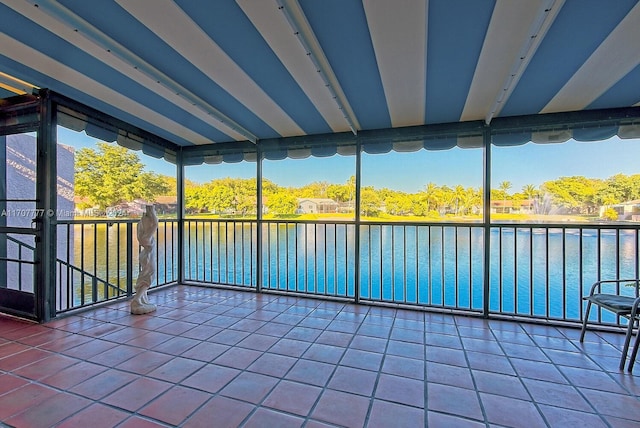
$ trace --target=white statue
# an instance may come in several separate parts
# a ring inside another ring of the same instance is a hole
[[[155,237],[158,221],[153,205],[147,205],[146,210],[143,214],[138,224],[137,233],[137,237],[139,244],[142,248],[139,254],[139,263],[140,269],[136,284],[136,291],[131,303],[131,314],[144,314],[152,312],[156,310],[156,306],[150,303],[148,299],[147,291],[155,279],[156,275],[156,260]]]

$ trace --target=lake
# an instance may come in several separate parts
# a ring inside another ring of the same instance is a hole
[[[589,228],[585,225],[566,228],[521,227],[516,225],[490,228],[489,290],[489,311],[554,319],[579,320],[581,316],[582,296],[588,293],[590,285],[599,278],[631,278],[636,276],[638,261],[638,235],[636,230]],[[484,297],[484,228],[480,225],[401,225],[368,223],[361,225],[360,247],[359,294],[361,299],[482,312]],[[264,222],[262,238],[262,284],[265,289],[296,291],[310,294],[354,298],[356,294],[356,240],[354,224],[294,223]],[[211,221],[191,220],[185,231],[185,280],[252,287],[256,285],[257,235],[255,222]],[[127,226],[123,224],[74,225],[73,264],[126,289],[126,256]],[[158,235],[158,283],[168,283],[177,280],[177,230],[175,224],[161,222]],[[131,258],[137,267],[137,245],[133,245]],[[615,317],[603,316],[606,322],[615,322]],[[133,239],[135,243],[135,224],[131,224]],[[79,287],[81,280],[77,279],[74,286]],[[624,290],[632,295],[632,287]]]

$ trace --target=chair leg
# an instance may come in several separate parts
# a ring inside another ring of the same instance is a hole
[[[631,355],[627,371],[630,373],[632,372],[633,368],[638,352],[640,345],[640,332],[639,330],[636,334],[636,338]]]
[[[587,324],[588,319],[592,303],[589,299],[587,304],[584,316],[581,333],[579,341],[582,343],[586,332]]]
[[[626,361],[626,358],[628,351],[632,335],[633,335],[633,328],[635,324],[635,320],[631,319],[630,318],[629,322],[626,335],[619,368],[620,370],[624,370],[624,366]]]

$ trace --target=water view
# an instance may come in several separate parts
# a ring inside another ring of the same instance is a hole
[[[489,309],[493,312],[573,320],[581,318],[581,298],[598,278],[632,278],[636,276],[638,234],[634,231],[583,227],[550,229],[515,226],[491,229],[491,250],[489,280]],[[359,295],[361,299],[475,311],[482,311],[484,290],[483,227],[474,225],[459,226],[362,224],[360,240],[360,283]],[[272,223],[263,224],[262,285],[265,289],[303,292],[311,294],[354,298],[356,294],[355,254],[355,225],[347,223]],[[191,220],[185,231],[185,279],[194,281],[256,287],[256,223],[248,222]],[[126,263],[127,223],[114,223],[82,228],[76,224],[73,264],[126,290]],[[161,221],[159,229],[157,270],[159,285],[177,280],[177,232],[175,223]],[[81,283],[91,284],[91,277],[80,278],[76,271],[74,300],[81,299]],[[132,265],[137,266],[137,246],[133,244]],[[605,314],[604,321],[615,322],[615,318]],[[134,237],[135,224],[130,222],[131,232]],[[138,271],[134,268],[132,275],[134,283]]]
[[[587,145],[573,140],[558,145],[529,144],[513,147],[492,146],[491,185],[485,190],[483,152],[479,147],[411,152],[361,153],[360,228],[356,236],[356,156],[311,157],[303,159],[264,159],[260,184],[256,179],[256,165],[252,162],[194,165],[185,168],[184,276],[187,281],[243,287],[276,290],[476,312],[489,312],[573,321],[581,319],[583,297],[596,279],[638,277],[638,221],[640,214],[640,178],[636,163],[615,154],[638,151],[637,141],[612,138]],[[82,133],[58,126],[59,140],[76,148],[67,165],[70,186],[68,201],[77,217],[58,225],[58,282],[60,299],[60,310],[126,294],[137,278],[138,248],[135,236],[137,217],[146,203],[155,203],[161,217],[175,217],[178,211],[176,165],[93,139]],[[163,220],[158,231],[157,283],[161,285],[178,281],[177,221]],[[485,222],[510,226],[491,226],[489,259],[485,261]],[[263,220],[260,245],[255,217],[260,208]],[[262,205],[256,204],[258,183],[262,191]],[[615,318],[603,313],[604,321],[616,322]],[[117,176],[122,180],[112,182],[103,178]]]

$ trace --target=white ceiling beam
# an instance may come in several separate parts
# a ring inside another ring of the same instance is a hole
[[[0,72],[0,87],[1,87],[9,91],[20,95],[29,94],[33,93],[36,90],[40,88],[34,85],[12,76],[2,72]]]
[[[0,32],[0,50],[3,54],[28,67],[104,102],[116,106],[120,109],[140,118],[140,119],[169,132],[188,141],[201,144],[214,143],[205,137],[180,124],[129,98],[123,94],[93,79],[22,43],[10,37],[4,33]]]
[[[546,106],[542,109],[541,113],[550,113],[562,111],[574,111],[583,110],[623,78],[636,67],[640,64],[640,3],[631,9],[627,15],[600,45]]]
[[[116,41],[58,2],[39,2],[37,8],[27,2],[18,0],[5,0],[5,4],[44,28],[68,41],[97,59],[144,86],[154,91],[184,110],[237,140],[242,140],[246,139],[255,142],[256,138],[253,134],[219,111],[195,94],[159,70],[139,57]]]
[[[178,6],[171,0],[155,0],[151,8],[148,3],[134,0],[116,0],[122,7],[192,64],[236,99],[278,133],[283,136],[303,135],[305,133],[295,122],[250,76],[228,56],[226,52],[210,38],[208,34],[201,28]]]
[[[529,31],[529,37],[524,43],[513,64],[510,72],[502,86],[502,92],[498,94],[485,119],[485,123],[489,124],[494,116],[499,114],[514,90],[536,52],[565,2],[565,0],[545,0],[539,9],[538,13],[533,22]]]
[[[364,0],[363,4],[381,78],[393,127],[420,125],[424,123],[426,99],[426,61],[428,0]]]
[[[360,127],[356,116],[348,101],[348,100],[323,50],[306,18],[302,9],[297,0],[277,0],[280,9],[285,16],[295,35],[303,47],[309,60],[313,63],[317,73],[319,73],[322,79],[348,124],[353,134],[356,135]]]
[[[461,118],[462,121],[484,119],[487,124],[500,113],[519,81],[556,17],[565,0],[540,0],[521,2],[516,2],[509,0],[498,0],[494,9],[474,76]]]
[[[340,132],[349,131],[349,125],[341,111],[337,107],[336,101],[331,95],[313,63],[307,57],[307,52],[297,38],[293,37],[291,28],[285,16],[281,11],[276,1],[235,0],[269,46],[305,94],[334,132]]]

